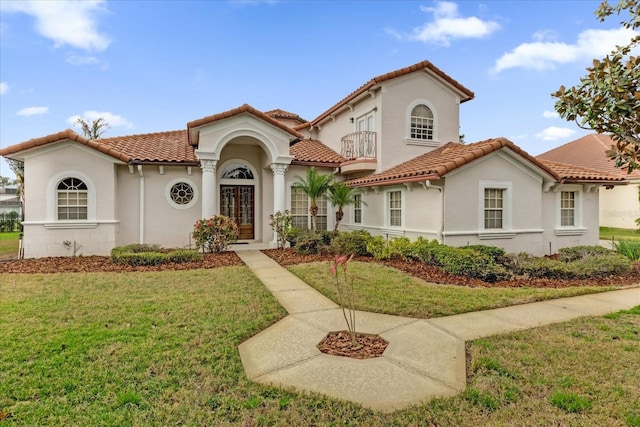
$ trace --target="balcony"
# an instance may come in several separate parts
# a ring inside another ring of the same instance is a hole
[[[345,135],[341,140],[341,155],[347,160],[341,164],[341,169],[342,173],[346,174],[367,171],[374,171],[377,167],[377,159],[376,132],[370,131],[361,131]]]

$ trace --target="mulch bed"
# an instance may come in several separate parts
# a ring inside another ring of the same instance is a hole
[[[170,263],[153,266],[133,266],[114,264],[105,256],[57,257],[4,261],[0,261],[0,273],[50,273],[73,272],[137,272],[201,269],[215,268],[224,266],[243,265],[239,257],[232,251],[213,254],[204,254],[202,261],[178,264]],[[510,280],[493,283],[488,283],[478,280],[449,274],[437,268],[418,262],[395,260],[378,261],[368,257],[356,257],[355,260],[383,264],[424,280],[433,283],[475,287],[523,287],[556,288],[575,286],[629,286],[640,283],[640,263],[635,263],[633,271],[629,275],[592,279],[571,280],[555,279],[532,279],[524,277],[515,277]],[[262,251],[283,266],[312,262],[333,260],[334,256],[325,254],[319,255],[301,255],[290,249],[274,249]]]
[[[353,342],[349,331],[339,331],[337,332],[330,332],[317,346],[320,351],[326,354],[353,358],[362,360],[382,356],[389,343],[378,335],[359,333],[355,333],[356,345]]]

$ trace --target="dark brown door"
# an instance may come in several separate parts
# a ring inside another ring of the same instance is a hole
[[[220,210],[221,214],[234,219],[239,229],[239,239],[254,239],[254,186],[246,185],[239,185],[235,186],[229,185],[220,185]]]

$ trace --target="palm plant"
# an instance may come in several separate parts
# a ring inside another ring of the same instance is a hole
[[[311,215],[311,230],[316,231],[316,217],[318,212],[317,199],[326,193],[333,180],[333,175],[329,175],[319,174],[313,166],[306,171],[306,179],[296,175],[297,182],[293,184],[294,188],[298,188],[308,195],[310,204],[309,211]]]
[[[355,196],[361,191],[358,189],[349,187],[342,182],[337,182],[329,187],[329,191],[328,198],[337,209],[335,213],[335,218],[336,218],[334,231],[337,231],[339,224],[344,217],[343,207],[355,203]]]

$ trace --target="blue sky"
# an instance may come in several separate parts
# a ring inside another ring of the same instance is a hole
[[[593,15],[599,1],[340,1],[33,1],[1,0],[0,9],[0,148],[72,127],[74,117],[105,117],[112,127],[104,136],[112,136],[184,129],[187,122],[248,103],[262,112],[279,107],[311,120],[371,78],[427,59],[477,94],[474,100],[461,105],[461,131],[468,143],[503,135],[534,156],[588,133],[554,115],[551,94],[561,85],[575,85],[593,58],[604,56],[616,44],[626,43],[632,34],[621,29],[617,17],[600,24]],[[13,176],[5,162],[1,161],[0,176]]]

